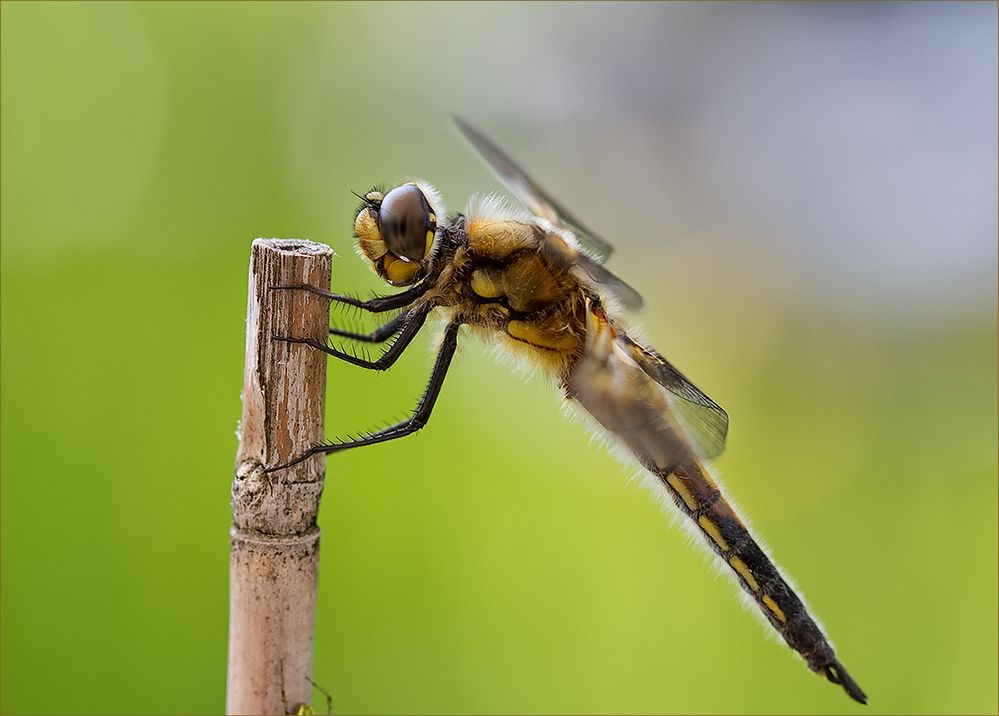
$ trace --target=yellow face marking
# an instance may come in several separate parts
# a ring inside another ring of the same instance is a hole
[[[719,547],[723,551],[728,551],[729,547],[727,542],[721,534],[716,524],[707,517],[702,515],[697,519],[700,525],[709,536]]]
[[[666,479],[669,484],[680,496],[689,509],[695,509],[699,505],[692,494],[683,482],[681,478],[672,472]]]
[[[741,558],[737,557],[733,557],[729,560],[731,565],[746,582],[754,592],[759,591],[759,585],[747,566]]]
[[[781,623],[786,622],[786,615],[772,598],[768,595],[764,595],[761,600],[765,605]]]
[[[434,240],[435,235],[434,231],[428,230],[426,234],[425,250],[424,255],[425,256],[429,254]]]
[[[410,281],[419,270],[419,265],[412,262],[408,262],[397,259],[390,254],[387,254],[383,259],[383,267],[390,282],[394,284],[403,284]]]
[[[358,239],[358,245],[360,249],[369,260],[376,261],[387,253],[387,249],[384,243],[373,211],[368,207],[359,212],[355,220],[354,231],[355,235]]]
[[[435,223],[437,219],[436,214],[431,212],[429,215],[429,218],[430,222]]]

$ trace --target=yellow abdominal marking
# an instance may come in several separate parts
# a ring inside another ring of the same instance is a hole
[[[698,518],[698,522],[703,529],[718,546],[723,551],[728,551],[729,546],[716,525],[707,517],[702,515]]]
[[[774,600],[768,595],[764,595],[761,600],[765,605],[775,616],[780,622],[786,622],[786,616],[784,613]]]
[[[506,326],[507,333],[513,338],[539,347],[554,350],[569,350],[577,346],[577,340],[571,333],[564,331],[558,331],[546,330],[531,322],[515,320],[510,320]]]
[[[680,496],[688,508],[693,511],[699,505],[683,482],[682,479],[674,473],[672,473],[666,477],[668,483]]]
[[[732,557],[730,560],[730,564],[747,583],[754,592],[759,591],[759,585],[747,566],[741,558],[737,557]]]

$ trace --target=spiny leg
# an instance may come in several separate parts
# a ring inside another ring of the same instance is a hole
[[[392,366],[410,344],[425,322],[426,318],[433,306],[428,303],[424,303],[403,315],[403,326],[396,339],[380,357],[372,361],[339,350],[323,342],[310,338],[297,338],[272,335],[272,339],[288,342],[305,344],[351,364],[361,367],[376,370],[385,370]]]
[[[318,445],[288,463],[266,469],[268,473],[283,469],[297,464],[314,455],[321,454],[328,454],[358,447],[375,444],[401,438],[416,432],[426,425],[432,412],[457,347],[458,330],[461,324],[456,322],[447,326],[428,385],[411,416],[405,420],[364,437],[331,444]]]
[[[408,312],[399,314],[399,315],[367,334],[343,330],[331,326],[328,334],[336,336],[364,342],[377,343],[383,342],[400,331],[401,328],[410,317]]]
[[[341,294],[334,293],[305,284],[280,286],[270,286],[270,290],[303,290],[328,299],[332,301],[359,308],[370,312],[377,313],[405,307],[410,305],[426,292],[430,286],[427,281],[397,294],[386,296],[377,296],[368,300],[364,300]]]

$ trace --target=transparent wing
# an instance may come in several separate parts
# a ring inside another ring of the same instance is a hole
[[[565,228],[572,232],[590,259],[599,264],[603,264],[613,251],[613,247],[606,241],[587,228],[577,219],[542,189],[515,163],[489,139],[476,129],[455,115],[454,121],[464,135],[487,161],[493,170],[519,201],[533,214],[547,220],[556,226]]]
[[[727,414],[654,351],[638,344],[617,327],[611,325],[600,308],[592,306],[588,315],[586,351],[569,379],[570,394],[607,429],[618,436],[647,463],[654,463],[659,469],[667,469],[695,457],[710,459],[723,452],[728,423]]]
[[[691,439],[697,447],[702,458],[715,458],[724,451],[729,424],[727,412],[695,386],[679,371],[655,350],[637,343],[622,331],[618,330],[617,339],[625,348],[630,356],[646,374],[669,392],[669,402],[671,407],[679,416]]]
[[[638,291],[597,262],[571,245],[562,237],[557,234],[547,233],[542,251],[565,269],[572,271],[585,283],[597,284],[618,299],[624,308],[638,311],[645,303]]]

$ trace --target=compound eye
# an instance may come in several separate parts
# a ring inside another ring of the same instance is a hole
[[[419,263],[424,258],[429,246],[428,235],[432,236],[436,228],[431,209],[421,190],[416,185],[406,184],[392,190],[386,194],[379,209],[379,222],[383,239],[391,253],[398,257]]]

